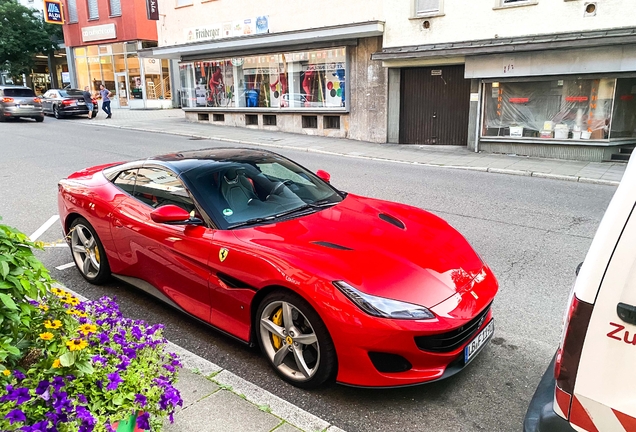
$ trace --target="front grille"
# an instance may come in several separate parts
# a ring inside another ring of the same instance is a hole
[[[461,346],[476,334],[481,326],[491,307],[490,303],[486,308],[470,321],[459,328],[443,333],[432,335],[415,337],[415,342],[419,349],[426,351],[437,352],[452,352]]]

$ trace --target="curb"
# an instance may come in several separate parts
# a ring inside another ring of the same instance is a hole
[[[179,355],[184,368],[195,370],[204,378],[216,383],[223,389],[240,396],[252,404],[260,407],[267,406],[271,414],[306,432],[345,432],[345,431],[310,413],[292,404],[221,367],[169,341],[166,348]],[[60,284],[54,285],[71,293],[81,300],[87,300],[86,297]]]
[[[342,153],[305,147],[301,147],[236,139],[199,135],[187,133],[160,131],[135,127],[83,122],[83,124],[144,132],[166,134],[188,137],[205,140],[211,140],[238,144],[285,149],[330,155],[370,160],[433,167],[493,173],[541,178],[601,185],[614,186],[618,186],[621,181],[616,181],[573,176],[562,175],[531,171],[485,167],[473,166],[462,166],[415,162],[369,156],[353,153]]]

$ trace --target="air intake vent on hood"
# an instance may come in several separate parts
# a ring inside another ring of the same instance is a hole
[[[390,215],[381,213],[380,215],[379,213],[379,218],[401,229],[405,229],[405,226],[401,221]]]
[[[352,249],[344,246],[329,242],[321,241],[314,241],[316,242],[311,242],[314,244],[334,249],[343,250],[354,250]]]

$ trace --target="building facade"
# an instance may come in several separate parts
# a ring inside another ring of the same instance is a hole
[[[636,29],[635,25],[636,3],[622,0],[592,1],[568,0],[476,0],[469,2],[446,0],[415,0],[411,2],[400,2],[385,10],[386,27],[382,51],[373,54],[372,58],[382,62],[389,75],[388,105],[389,125],[387,141],[395,143],[448,144],[465,145],[474,150],[523,155],[600,161],[620,157],[621,149],[633,147],[636,142]]]
[[[180,101],[188,120],[219,124],[358,139],[379,142],[386,142],[386,71],[378,61],[371,61],[371,54],[382,49],[383,22],[379,20],[383,6],[381,0],[371,0],[362,8],[359,2],[344,3],[326,0],[308,10],[307,5],[291,2],[282,7],[274,0],[248,1],[159,0],[159,11],[166,16],[158,24],[159,47],[145,50],[143,56],[178,60],[181,90]]]
[[[64,0],[64,11],[65,15],[64,34],[69,64],[71,86],[78,88],[90,87],[91,91],[98,92],[100,84],[104,84],[114,95],[111,105],[116,108],[146,109],[153,108],[172,108],[173,98],[170,61],[150,58],[142,59],[137,55],[139,50],[157,45],[157,26],[155,21],[148,18],[146,0]]]

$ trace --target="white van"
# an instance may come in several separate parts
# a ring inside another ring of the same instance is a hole
[[[571,292],[560,346],[551,364],[542,379],[529,406],[524,423],[524,432],[560,432],[565,431],[632,432],[636,430],[636,156],[632,156],[622,180],[603,218],[584,261],[577,271],[577,277]]]

